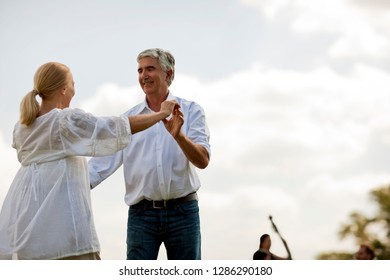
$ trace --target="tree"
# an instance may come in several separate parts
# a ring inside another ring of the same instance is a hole
[[[340,239],[344,239],[348,237],[354,238],[358,248],[360,244],[366,243],[371,245],[377,255],[377,259],[384,260],[390,259],[390,186],[376,188],[369,193],[370,197],[378,206],[377,211],[373,217],[367,217],[358,212],[352,212],[349,216],[349,222],[342,224],[338,234]],[[342,260],[353,259],[354,253],[356,252],[326,252],[318,254],[317,259],[328,260]]]

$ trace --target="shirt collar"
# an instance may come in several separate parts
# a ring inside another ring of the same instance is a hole
[[[151,110],[150,107],[149,107],[145,97],[142,103],[140,103],[139,109],[134,113],[139,114],[146,112],[152,112],[152,108]],[[169,91],[168,90],[168,95],[166,100],[176,100],[175,96]]]

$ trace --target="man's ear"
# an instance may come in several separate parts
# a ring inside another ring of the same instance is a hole
[[[173,70],[171,69],[170,69],[166,72],[167,76],[167,80],[172,79],[173,74]]]

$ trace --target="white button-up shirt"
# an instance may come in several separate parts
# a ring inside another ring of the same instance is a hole
[[[163,122],[161,121],[151,127],[141,132],[132,135],[132,142],[124,149],[111,156],[90,159],[89,164],[91,186],[94,187],[100,183],[112,174],[123,164],[123,168],[126,188],[125,201],[127,205],[133,205],[144,199],[153,200],[166,200],[181,197],[196,191],[200,188],[201,184],[194,167],[188,160],[175,140],[166,129]],[[199,144],[206,148],[210,157],[209,132],[202,107],[195,102],[176,97],[169,94],[168,99],[170,100],[175,99],[179,104],[184,115],[184,123],[181,129],[183,133],[195,143]],[[125,113],[126,116],[142,114],[148,114],[152,112],[145,100]]]
[[[22,165],[12,183],[3,204],[0,216],[0,259],[54,259],[100,251],[100,247],[95,229],[91,207],[90,190],[87,161],[84,156],[103,156],[114,153],[128,145],[130,138],[130,125],[127,117],[105,117],[97,118],[78,109],[55,109],[36,119],[32,125],[27,126],[16,123],[14,130],[14,139],[13,146],[17,151],[18,158]]]

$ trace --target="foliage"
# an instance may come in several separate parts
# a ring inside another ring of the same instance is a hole
[[[359,244],[369,244],[374,250],[378,259],[382,260],[386,260],[390,259],[390,186],[376,188],[369,193],[370,197],[377,205],[377,211],[373,217],[367,217],[358,212],[352,212],[349,217],[349,222],[342,224],[338,234],[340,239],[344,239],[348,237],[354,238],[358,248]],[[326,252],[318,255],[316,259],[327,260],[342,260],[353,259],[354,252]]]
[[[317,259],[322,260],[352,260],[353,258],[353,253],[337,252],[328,252],[326,253],[322,253],[317,256]]]

